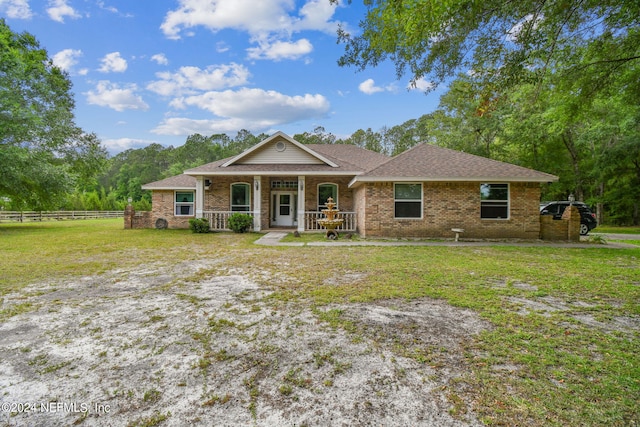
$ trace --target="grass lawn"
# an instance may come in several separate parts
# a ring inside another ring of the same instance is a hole
[[[600,225],[593,231],[596,233],[604,233],[627,234],[640,234],[640,227],[635,227],[627,226],[629,227]]]
[[[7,293],[20,292],[31,283],[56,282],[169,259],[176,263],[208,257],[221,257],[227,269],[236,269],[256,281],[277,291],[271,296],[274,305],[292,301],[313,307],[321,321],[346,330],[361,339],[372,339],[367,328],[343,317],[339,310],[321,310],[331,304],[371,303],[381,300],[431,298],[447,301],[451,305],[473,310],[493,326],[464,343],[464,359],[469,368],[445,391],[457,414],[472,409],[486,425],[599,425],[621,426],[636,425],[640,419],[640,249],[613,249],[601,244],[588,249],[536,247],[259,247],[253,244],[257,234],[214,233],[202,235],[183,230],[123,230],[121,219],[29,224],[0,224],[0,302]],[[445,349],[420,347],[408,342],[394,348],[398,356],[408,357],[437,368],[441,366]],[[9,310],[0,304],[0,321],[32,308],[27,305]],[[352,275],[355,279],[339,286],[325,286],[332,277]],[[221,274],[216,270],[200,272],[200,276]]]

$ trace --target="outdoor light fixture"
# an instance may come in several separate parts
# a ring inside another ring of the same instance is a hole
[[[255,190],[258,191],[259,189],[259,181],[255,180],[257,181],[254,181],[255,186]]]
[[[304,184],[301,180],[300,183],[300,191],[304,191]]]
[[[132,199],[130,196],[127,200],[129,205],[131,205],[132,201]]]
[[[570,206],[572,206],[575,201],[575,197],[571,192],[568,197],[568,201],[570,202]]]

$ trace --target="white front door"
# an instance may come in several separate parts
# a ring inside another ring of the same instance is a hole
[[[271,225],[279,227],[292,227],[296,224],[297,206],[297,194],[294,192],[272,192],[272,206]]]

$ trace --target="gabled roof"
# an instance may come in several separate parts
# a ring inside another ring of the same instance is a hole
[[[540,182],[550,182],[559,180],[556,176],[511,164],[428,144],[420,144],[392,158],[357,146],[346,144],[301,144],[282,132],[278,132],[239,155],[209,163],[186,171],[180,175],[144,185],[144,190],[181,189],[194,189],[196,182],[195,176],[237,175],[261,175],[265,176],[284,175],[329,175],[354,177],[349,186],[356,186],[364,182],[415,181]],[[274,146],[280,142],[287,144],[283,152],[277,152]]]
[[[493,181],[514,182],[550,182],[559,180],[557,176],[541,172],[515,165],[429,144],[422,143],[390,159],[384,163],[354,178],[350,184],[352,186],[362,182],[405,181],[478,181],[489,182]]]
[[[353,145],[339,144],[302,144],[279,132],[271,137],[239,155],[234,157],[220,160],[187,170],[185,174],[194,176],[203,175],[235,175],[250,174],[273,175],[290,174],[355,176],[362,173],[389,160],[388,156]],[[241,159],[249,159],[259,151],[256,147],[267,148],[265,142],[274,143],[284,137],[297,149],[302,149],[305,154],[322,161],[307,163],[273,163],[251,162],[246,163]]]
[[[227,167],[236,164],[244,163],[243,161],[251,158],[254,154],[258,153],[266,147],[266,146],[274,144],[279,140],[284,140],[302,152],[308,155],[319,163],[322,163],[332,167],[338,167],[338,165],[318,153],[317,153],[280,131],[279,131],[247,150],[232,158],[220,166],[223,167]]]

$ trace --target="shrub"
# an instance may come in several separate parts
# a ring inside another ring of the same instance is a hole
[[[228,220],[228,224],[230,229],[237,233],[243,233],[247,231],[251,227],[253,223],[253,219],[251,215],[238,213],[235,213],[230,216]]]
[[[210,230],[210,228],[208,220],[203,218],[191,218],[193,219],[189,219],[189,223],[191,231],[195,233],[208,233]]]

